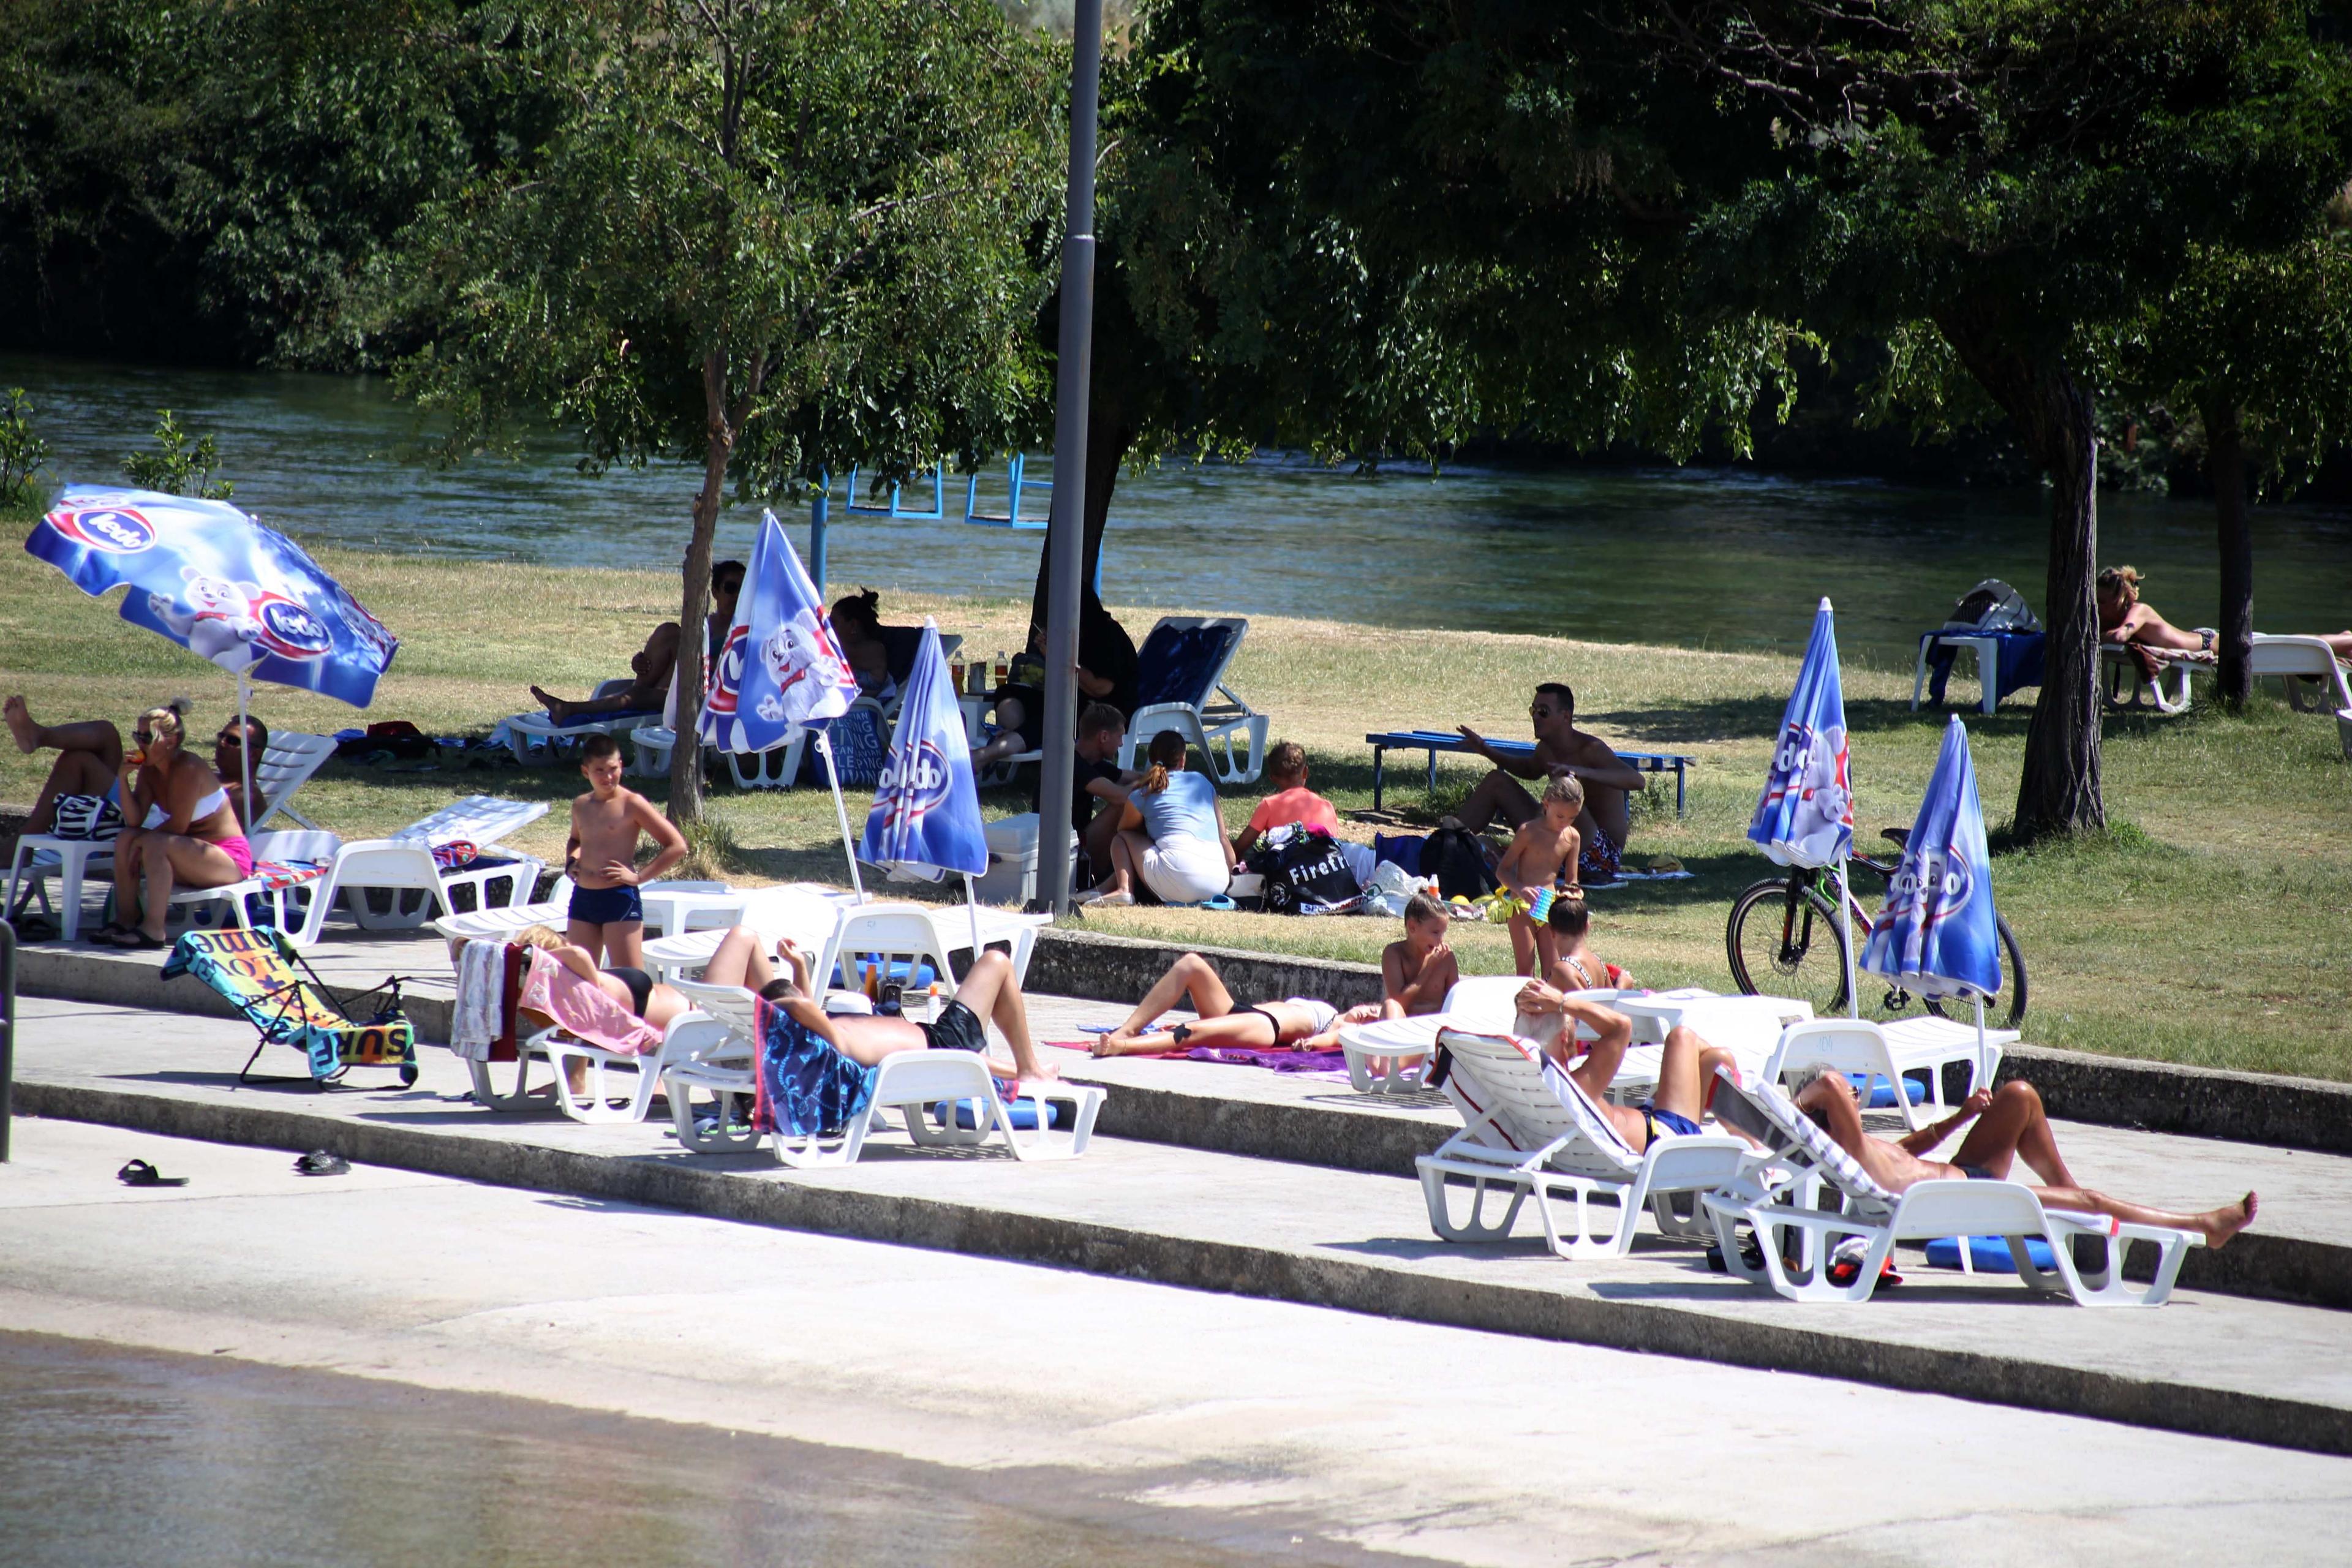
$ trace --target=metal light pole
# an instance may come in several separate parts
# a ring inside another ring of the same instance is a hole
[[[1039,836],[1040,898],[1058,918],[1069,910],[1078,627],[1087,489],[1087,454],[1095,251],[1094,194],[1102,10],[1101,0],[1077,0],[1075,11],[1068,185],[1060,293],[1055,476],[1047,544],[1049,584]]]

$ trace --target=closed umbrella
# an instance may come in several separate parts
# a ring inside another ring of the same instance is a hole
[[[972,878],[987,871],[989,855],[963,721],[935,626],[928,616],[875,801],[865,824],[859,852],[867,859],[900,873],[936,881],[950,871],[964,873],[976,961],[982,951]]]
[[[1805,868],[1837,865],[1850,1015],[1859,1016],[1847,868],[1853,847],[1853,823],[1848,742],[1831,600],[1821,599],[1808,647],[1777,737],[1768,775],[1747,836],[1778,864]]]
[[[1947,728],[1937,760],[1880,914],[1873,922],[1861,961],[1862,967],[1924,997],[1972,997],[1976,1007],[1981,1083],[1984,1055],[1984,1003],[2000,991],[2000,943],[1987,839],[1966,727],[1953,715]]]

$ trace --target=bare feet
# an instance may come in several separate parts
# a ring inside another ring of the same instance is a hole
[[[559,724],[567,721],[573,704],[552,696],[535,685],[530,685],[529,690],[533,699],[544,708],[551,721]]]
[[[39,728],[31,719],[25,700],[21,695],[10,695],[0,708],[5,713],[5,722],[20,752],[29,754],[37,750]]]
[[[2224,1246],[2239,1233],[2252,1224],[2258,1209],[2258,1194],[2251,1190],[2239,1204],[2217,1209],[2205,1215],[2203,1226],[2208,1247],[2217,1249]]]
[[[1089,1053],[1096,1058],[1156,1054],[1174,1048],[1177,1043],[1170,1031],[1163,1029],[1150,1029],[1139,1034],[1115,1033],[1096,1037]]]

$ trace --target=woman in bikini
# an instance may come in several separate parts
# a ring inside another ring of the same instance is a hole
[[[114,793],[127,825],[115,840],[113,857],[117,917],[90,934],[91,942],[136,951],[165,948],[165,920],[174,888],[201,889],[228,886],[251,875],[254,857],[226,786],[212,767],[184,747],[184,700],[146,711],[138,718],[131,739],[138,750],[120,756]]]
[[[788,940],[779,943],[772,962],[760,932],[738,926],[729,931],[703,971],[706,984],[751,989],[783,1011],[803,1041],[819,1040],[862,1067],[874,1067],[888,1055],[917,1048],[961,1049],[986,1056],[985,1019],[993,1019],[1012,1049],[1013,1062],[989,1061],[991,1073],[1003,1079],[1048,1079],[1056,1072],[1040,1060],[1027,1024],[1025,1005],[1007,954],[991,949],[972,963],[952,998],[929,1025],[877,1015],[827,1015],[817,1001],[807,953]],[[575,976],[589,983],[657,1032],[695,1005],[685,994],[633,966],[601,967],[587,952],[546,926],[533,926],[518,934],[517,941],[541,949]]]
[[[1181,956],[1115,1032],[1098,1038],[1091,1050],[1096,1057],[1155,1054],[1199,1046],[1306,1051],[1336,1049],[1339,1026],[1378,1020],[1382,1009],[1375,1003],[1342,1013],[1319,999],[1297,997],[1245,1007],[1238,1007],[1212,963],[1199,953]],[[1163,1030],[1156,1026],[1159,1017],[1188,999],[1198,1018]]]
[[[2146,580],[2135,566],[2126,565],[2103,569],[2096,577],[2096,604],[2103,641],[2182,652],[2212,652],[2218,634],[2210,628],[2185,631],[2171,626],[2158,612],[2140,600],[2140,584]]]

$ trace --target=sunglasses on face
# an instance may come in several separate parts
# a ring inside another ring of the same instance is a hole
[[[241,749],[243,741],[240,737],[227,733],[223,733],[215,737],[216,748]]]
[[[154,738],[152,731],[143,730],[135,730],[132,736],[134,742],[142,746],[152,743]]]

